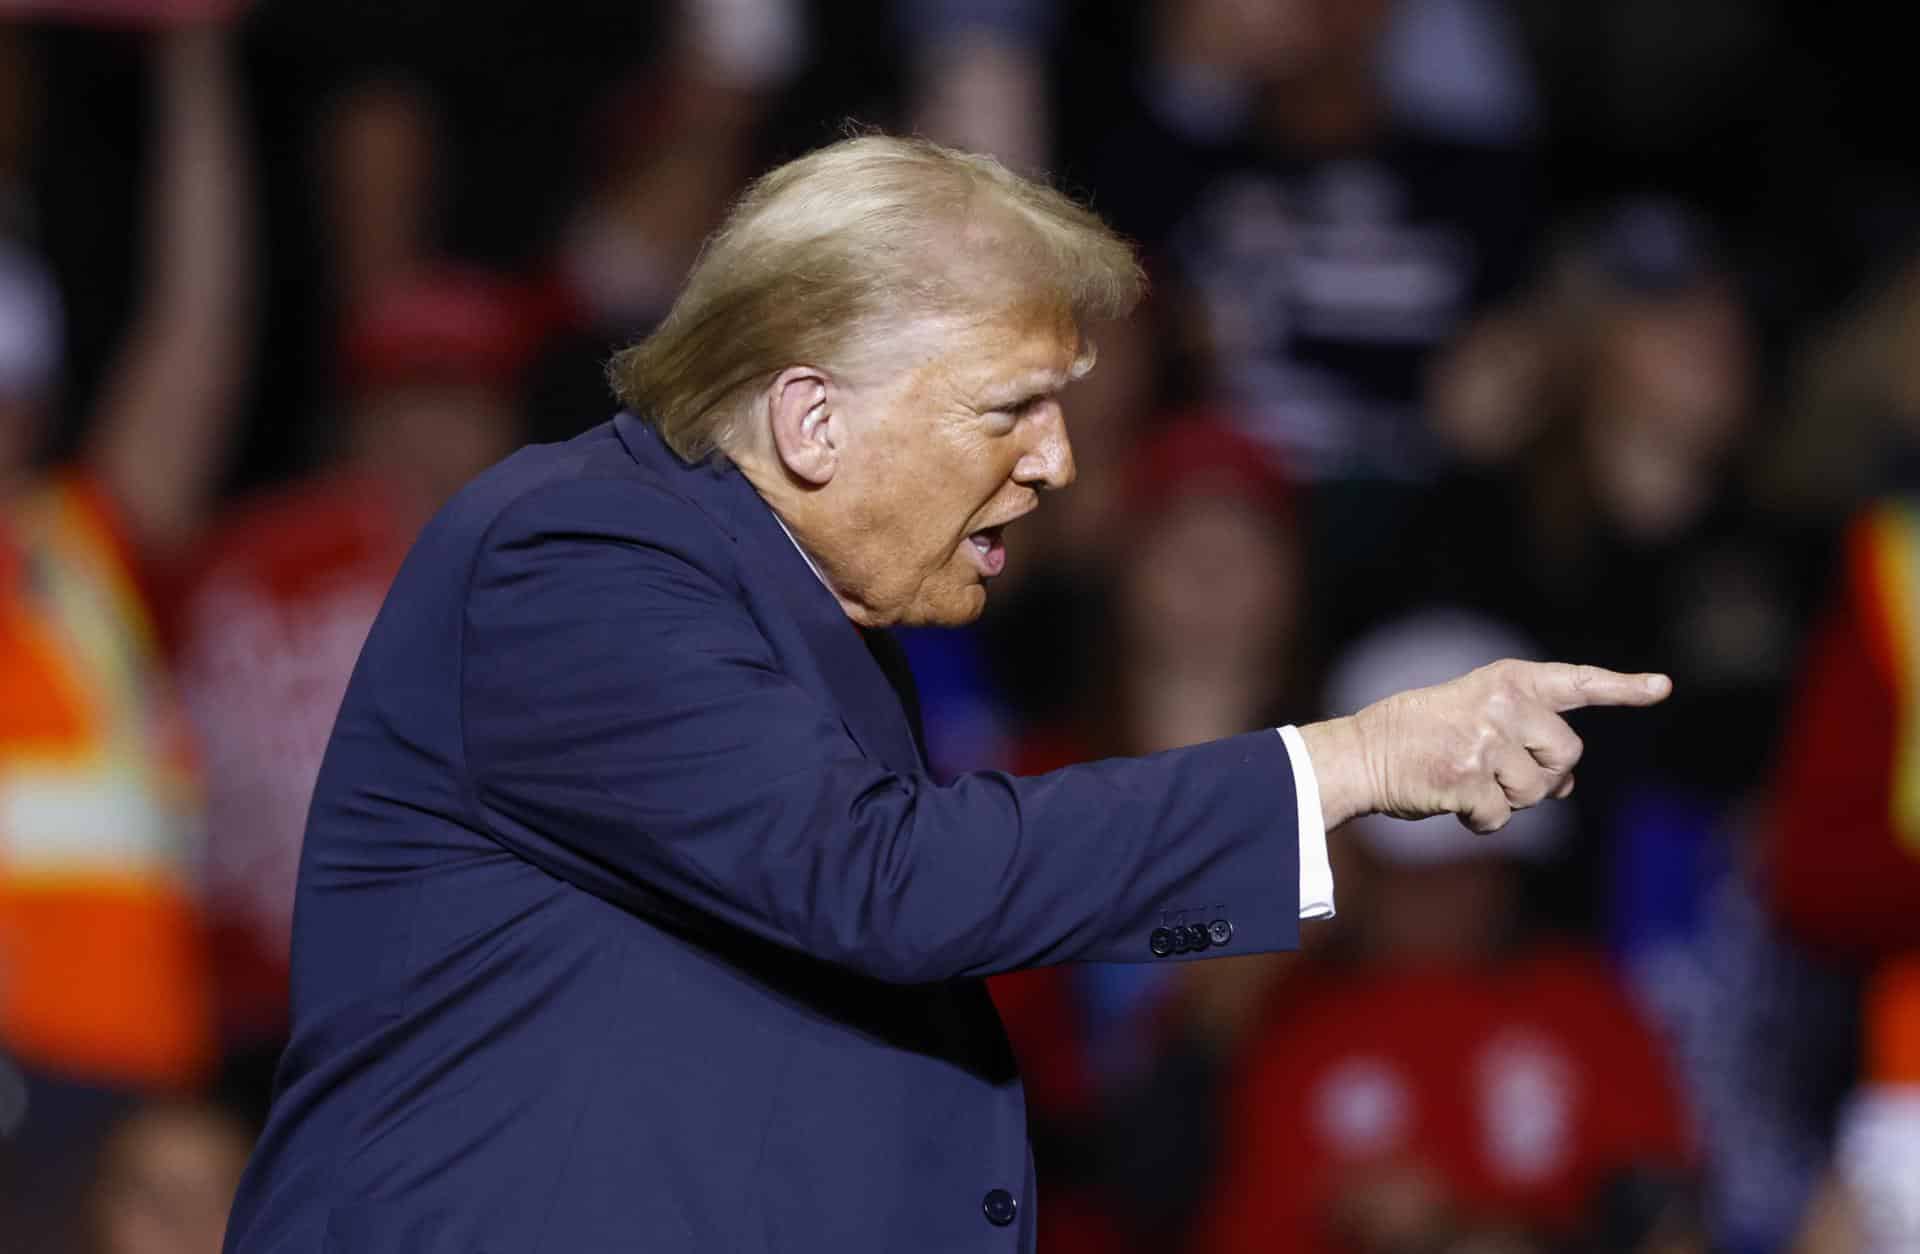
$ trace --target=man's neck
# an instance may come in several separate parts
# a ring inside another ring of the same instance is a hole
[[[783,532],[792,543],[817,579],[831,592],[833,587],[813,558],[795,536],[777,510],[770,506],[769,511]]]
[[[759,496],[781,529],[817,579],[833,596],[849,619],[857,625],[865,625],[866,619],[859,606],[841,594],[805,542],[806,524],[800,516],[803,512],[764,462],[749,456],[733,457],[734,464]]]

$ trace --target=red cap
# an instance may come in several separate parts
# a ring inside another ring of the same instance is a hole
[[[1135,450],[1126,471],[1122,501],[1129,518],[1140,518],[1160,513],[1178,501],[1192,496],[1229,497],[1245,500],[1265,510],[1283,522],[1292,521],[1295,494],[1293,482],[1271,451],[1220,416],[1205,413],[1182,416],[1154,431]]]
[[[347,380],[357,391],[418,381],[449,378],[504,387],[515,386],[534,346],[535,318],[524,293],[511,281],[482,271],[443,268],[395,280],[366,298],[349,314],[342,343]]]

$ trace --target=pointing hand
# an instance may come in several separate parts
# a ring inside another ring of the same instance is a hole
[[[1320,788],[1323,813],[1330,828],[1362,813],[1382,813],[1406,819],[1451,812],[1475,832],[1497,831],[1518,810],[1571,793],[1583,743],[1560,715],[1587,706],[1650,706],[1666,699],[1672,682],[1661,674],[1624,674],[1590,666],[1508,660],[1490,664],[1446,683],[1396,694],[1351,715],[1301,728]]]

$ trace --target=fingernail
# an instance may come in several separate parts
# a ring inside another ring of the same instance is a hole
[[[1670,682],[1666,676],[1656,674],[1647,676],[1645,683],[1647,691],[1652,694],[1658,694],[1666,690]]]

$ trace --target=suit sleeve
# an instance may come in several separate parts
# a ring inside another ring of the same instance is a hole
[[[1093,763],[1032,777],[976,772],[944,785],[894,773],[862,753],[831,708],[783,673],[748,607],[726,536],[688,529],[689,509],[642,487],[575,482],[518,501],[491,531],[470,578],[462,643],[462,725],[474,802],[494,839],[532,863],[642,916],[662,904],[886,981],[920,983],[1074,960],[1147,961],[1292,948],[1298,941],[1296,806],[1286,747],[1271,729],[1142,759]]]

